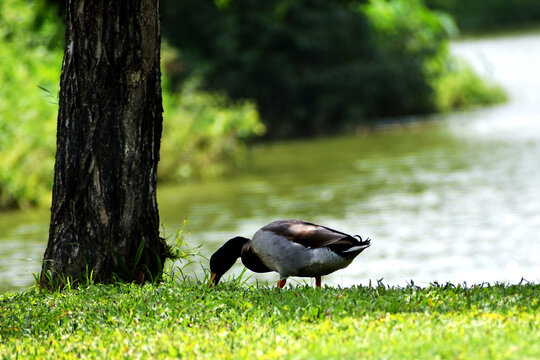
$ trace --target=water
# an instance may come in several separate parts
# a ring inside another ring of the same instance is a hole
[[[540,282],[540,170],[538,163],[540,150],[540,35],[535,34],[463,41],[453,44],[452,51],[470,60],[479,72],[503,85],[510,95],[509,103],[495,107],[437,117],[403,125],[386,126],[369,133],[333,138],[260,146],[251,155],[248,170],[233,179],[185,186],[160,186],[158,193],[161,218],[168,233],[178,230],[185,218],[189,219],[187,240],[190,246],[202,245],[201,252],[207,257],[227,239],[237,235],[249,237],[261,226],[277,218],[301,218],[372,238],[372,246],[363,253],[346,269],[323,278],[323,283],[345,286],[383,279],[386,284],[403,285],[412,280],[417,284],[456,282],[518,282],[523,279]],[[28,212],[2,213],[0,220],[0,291],[28,287],[39,270],[48,232],[48,211],[39,210]],[[277,274],[257,274],[252,279],[275,281]],[[242,266],[233,267],[233,273],[240,273]]]

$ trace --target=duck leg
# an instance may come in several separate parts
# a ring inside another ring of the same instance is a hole
[[[286,282],[287,279],[283,279],[279,280],[277,285],[279,288],[283,288],[285,286]]]
[[[316,288],[322,288],[321,285],[321,276],[317,276],[316,278],[315,276],[316,282]]]

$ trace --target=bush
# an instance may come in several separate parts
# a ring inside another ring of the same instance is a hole
[[[325,1],[319,0],[281,0],[269,1],[239,0],[220,1],[202,0],[165,0],[163,7],[163,31],[168,40],[182,51],[184,73],[196,73],[200,75],[206,88],[223,90],[234,99],[250,98],[255,101],[268,128],[268,135],[275,138],[308,136],[340,131],[382,117],[431,113],[439,110],[438,80],[450,77],[453,69],[447,47],[448,41],[457,31],[451,18],[443,14],[429,11],[420,0]]]
[[[507,98],[505,92],[499,87],[482,80],[474,72],[468,64],[462,61],[456,59],[450,63],[452,70],[446,73],[436,82],[437,108],[441,111],[449,111],[459,109],[464,109],[489,103],[498,102],[504,102]]]
[[[50,204],[53,176],[56,132],[57,98],[61,68],[63,27],[53,8],[46,6],[43,0],[3,0],[0,4],[0,103],[0,208]],[[259,121],[257,108],[247,101],[232,103],[223,95],[205,93],[197,89],[196,82],[189,80],[179,94],[171,94],[167,85],[164,86],[164,129],[159,169],[161,180],[182,180],[220,175],[241,162],[245,142],[255,135],[263,132],[264,128]],[[164,51],[165,58],[171,54]],[[165,73],[164,82],[169,83]]]
[[[184,85],[180,93],[164,92],[164,124],[161,148],[161,160],[159,166],[159,179],[166,181],[184,181],[188,179],[210,178],[225,175],[236,167],[241,164],[246,148],[245,144],[255,136],[263,133],[265,129],[261,122],[255,105],[247,101],[233,103],[223,95],[199,91],[197,79],[190,79]]]
[[[170,49],[163,52],[166,64],[164,95],[164,129],[159,170],[161,180],[181,180],[222,175],[241,163],[246,143],[264,131],[257,112],[259,107],[273,137],[302,136],[337,131],[377,117],[437,111],[500,99],[500,91],[486,86],[469,70],[458,65],[448,56],[447,41],[453,30],[451,18],[428,11],[419,0],[369,1],[277,0],[269,3],[250,0],[220,0],[216,6],[211,0],[167,0],[164,4],[164,32],[175,45],[182,44],[182,63]],[[5,0],[0,3],[0,181],[0,207],[48,204],[52,187],[57,106],[53,105],[58,89],[62,51],[63,27],[52,6],[45,5],[45,0]],[[195,79],[201,74],[205,87],[224,91],[203,92]],[[252,98],[257,103],[247,102],[244,98]],[[171,79],[168,74],[181,74]]]
[[[388,59],[386,73],[406,80],[396,81],[389,86],[393,95],[392,101],[382,96],[391,114],[409,113],[412,108],[417,113],[442,112],[504,101],[506,97],[502,89],[479,78],[468,64],[451,56],[448,49],[448,40],[459,32],[449,16],[427,10],[420,0],[397,1],[379,0],[372,0],[362,8],[369,18],[377,36],[377,49],[381,52],[380,59]],[[423,104],[424,108],[417,105]],[[381,103],[381,109],[385,103]]]
[[[452,21],[448,17],[428,11],[419,0],[401,0],[397,1],[377,0],[372,0],[360,8],[367,17],[374,30],[375,45],[378,61],[374,81],[384,83],[374,88],[373,99],[377,104],[370,116],[388,116],[410,114],[422,114],[437,111],[434,83],[446,70],[444,64],[449,59],[448,46],[448,40],[455,30]]]
[[[352,9],[349,1],[329,1],[313,0],[291,1],[287,0],[267,1],[239,0],[214,2],[210,0],[185,0],[181,1],[164,1],[163,6],[163,33],[171,44],[181,49],[188,70],[194,70],[203,76],[205,86],[213,89],[224,90],[234,99],[250,98],[255,100],[272,137],[307,135],[334,129],[343,121],[361,117],[365,112],[365,103],[358,100],[367,89],[362,80],[369,74],[369,27],[364,16]]]
[[[3,0],[0,4],[0,79],[0,145],[0,207],[13,206],[17,205],[21,206],[47,203],[50,199],[55,148],[55,130],[57,107],[48,103],[57,95],[62,52],[60,47],[61,27],[55,16],[54,10],[46,6],[42,0],[25,1],[15,0]],[[38,88],[39,85],[50,90],[49,94]]]

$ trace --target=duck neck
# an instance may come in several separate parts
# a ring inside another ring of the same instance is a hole
[[[211,256],[210,261],[210,268],[211,272],[217,274],[217,280],[218,282],[220,277],[232,267],[236,261],[241,255],[242,249],[243,246],[251,240],[241,237],[235,237],[228,241],[222,246]]]
[[[227,241],[218,251],[222,250],[227,253],[231,257],[236,255],[236,259],[241,256],[242,250],[245,244],[249,243],[250,241],[251,240],[243,237],[237,236]]]

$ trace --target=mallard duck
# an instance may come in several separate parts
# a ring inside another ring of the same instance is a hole
[[[255,233],[252,240],[242,237],[235,237],[229,240],[214,253],[210,259],[211,280],[208,286],[217,285],[222,277],[233,265],[239,257],[247,268],[254,272],[261,273],[275,271],[281,276],[277,286],[283,289],[289,276],[312,277],[316,278],[316,287],[321,288],[321,277],[348,266],[354,258],[370,245],[370,239],[363,240],[358,234],[353,236],[324,226],[298,220],[279,220],[264,226]]]

